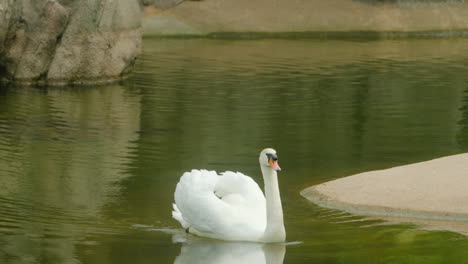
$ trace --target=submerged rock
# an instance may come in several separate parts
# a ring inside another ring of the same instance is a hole
[[[118,79],[127,73],[131,68],[140,50],[141,43],[140,16],[140,10],[137,1],[117,0],[96,0],[92,1],[78,0],[38,0],[34,1],[24,0],[7,0],[0,3],[0,76],[7,81],[42,84],[92,83]]]

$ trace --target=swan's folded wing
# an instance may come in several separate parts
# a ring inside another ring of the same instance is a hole
[[[176,188],[175,196],[175,200],[184,220],[192,227],[207,236],[211,236],[217,238],[223,238],[242,239],[243,235],[251,235],[252,231],[262,233],[266,225],[266,214],[265,199],[261,190],[255,182],[251,178],[240,173],[226,172],[219,176],[213,171],[197,170],[193,170],[184,174],[181,178]]]
[[[215,192],[217,196],[221,198],[227,202],[235,199],[231,199],[231,197],[239,198],[238,202],[242,203],[243,202],[247,203],[248,207],[265,207],[265,199],[263,194],[260,188],[256,182],[250,177],[238,172],[227,171],[222,173],[215,187]]]
[[[266,226],[266,201],[262,191],[256,182],[250,177],[238,172],[225,171],[227,172],[222,173],[215,188],[217,193],[224,193],[221,199],[228,204],[231,211],[231,224],[242,230],[249,231],[247,232],[263,231]]]
[[[175,196],[176,204],[182,214],[183,219],[191,226],[200,232],[206,233],[217,232],[223,224],[224,221],[222,217],[227,205],[215,196],[214,189],[219,177],[214,171],[198,170],[191,170],[193,171],[184,173],[176,187]]]

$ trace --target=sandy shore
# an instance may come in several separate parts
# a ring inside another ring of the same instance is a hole
[[[431,3],[426,1],[417,1],[407,6],[396,4],[369,4],[364,1],[342,0],[330,0],[326,1],[318,0],[255,0],[204,0],[202,1],[186,1],[176,7],[165,10],[156,10],[149,8],[144,12],[143,29],[145,36],[192,35],[208,35],[224,33],[240,33],[251,32],[259,34],[294,32],[299,33],[313,32],[367,35],[374,36],[391,37],[396,34],[411,35],[419,32],[416,36],[425,32],[433,35],[450,36],[464,35],[468,27],[468,3],[456,2]]]
[[[466,153],[383,170],[367,172],[358,174],[310,187],[300,192],[304,197],[321,206],[348,211],[355,214],[366,215],[377,215],[391,217],[396,217],[450,221],[468,221],[468,153]]]

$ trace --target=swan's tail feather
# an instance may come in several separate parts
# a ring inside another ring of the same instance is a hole
[[[180,223],[184,229],[187,229],[189,226],[189,224],[183,219],[182,214],[178,208],[176,204],[173,204],[173,206],[172,217]]]

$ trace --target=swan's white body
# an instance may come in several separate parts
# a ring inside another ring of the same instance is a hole
[[[277,155],[273,149],[265,149],[260,155],[260,163],[265,185],[265,197],[256,182],[244,174],[227,171],[219,175],[215,171],[199,170],[194,170],[184,173],[176,187],[174,210],[172,214],[188,232],[198,235],[217,239],[237,241],[280,242],[285,241],[285,233],[282,210],[276,171],[271,167],[274,162],[279,170],[276,160],[268,160],[269,155]]]

